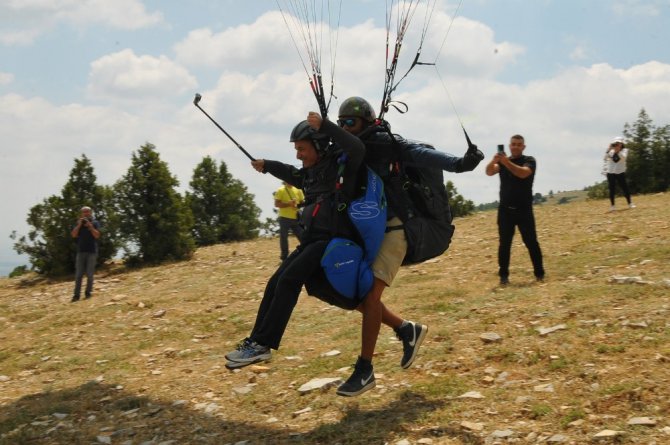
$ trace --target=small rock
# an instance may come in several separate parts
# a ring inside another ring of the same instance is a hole
[[[268,372],[271,368],[266,366],[258,365],[252,365],[247,369],[252,372],[256,374],[265,373],[263,372]]]
[[[166,311],[165,309],[161,309],[152,314],[152,318],[159,318],[163,317],[166,313]]]
[[[343,381],[339,378],[329,378],[319,378],[313,379],[299,387],[298,390],[301,394],[305,394],[314,390],[319,389],[325,390],[333,386],[339,385]]]
[[[429,445],[433,444],[433,439],[429,438],[420,438],[417,442],[417,444],[425,445]]]
[[[498,334],[494,332],[487,332],[482,334],[478,337],[485,343],[498,343],[502,342],[502,337]]]
[[[233,391],[238,394],[242,395],[250,393],[252,391],[252,387],[248,386],[243,386],[245,387],[239,387],[233,388]]]
[[[511,430],[507,429],[505,430],[496,430],[491,433],[491,437],[496,438],[502,439],[503,438],[507,438],[511,437],[515,435],[515,432]]]
[[[537,385],[534,387],[534,391],[539,392],[554,392],[554,389],[553,384],[549,383],[550,384],[545,384]]]
[[[321,354],[321,357],[331,357],[336,356],[341,354],[342,353],[338,350],[332,350]]]
[[[640,276],[612,276],[609,280],[610,283],[621,284],[653,284],[652,282],[643,280]]]
[[[638,322],[630,322],[626,320],[627,321],[622,322],[622,326],[627,326],[634,329],[641,329],[648,328],[648,324],[644,321]]]
[[[478,431],[476,432],[482,431],[484,427],[483,423],[464,421],[462,422],[461,422],[460,426],[468,430],[473,431]]]
[[[394,444],[397,445],[411,445],[410,441],[406,439],[401,439]]]
[[[583,419],[579,419],[574,421],[573,421],[567,424],[569,425],[567,426],[576,427],[583,425],[585,422],[585,420]]]
[[[302,414],[308,413],[312,411],[312,408],[310,407],[306,407],[306,408],[293,412],[291,416],[296,417]]]
[[[96,438],[98,442],[98,443],[107,444],[111,444],[112,442],[112,440],[110,436],[97,436]]]
[[[547,439],[548,444],[549,443],[559,443],[564,442],[568,439],[563,435],[560,434],[556,434]]]
[[[9,377],[5,375],[0,375],[0,382],[6,382],[12,379],[9,378],[11,377]]]
[[[560,324],[552,327],[546,328],[536,328],[540,336],[545,336],[551,333],[555,332],[559,330],[564,330],[568,327],[564,324]]]
[[[654,418],[646,417],[633,417],[628,420],[627,424],[630,425],[656,426],[657,422]]]
[[[610,430],[606,429],[599,432],[593,436],[594,439],[611,438],[618,437],[624,434],[624,432],[622,431]]]
[[[485,398],[480,392],[476,391],[469,391],[457,397],[458,398],[464,398],[481,399]]]

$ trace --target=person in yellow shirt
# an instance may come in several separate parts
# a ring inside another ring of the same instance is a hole
[[[304,202],[304,194],[301,190],[282,181],[282,186],[274,193],[275,205],[278,209],[278,217],[280,240],[280,257],[282,261],[286,259],[288,255],[288,239],[289,229],[300,241],[303,232],[303,228],[299,223],[298,207]]]

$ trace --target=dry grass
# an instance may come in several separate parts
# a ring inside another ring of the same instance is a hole
[[[158,443],[173,440],[175,444],[275,443],[376,444],[432,439],[433,444],[503,443],[508,439],[492,439],[493,430],[513,430],[515,443],[538,443],[560,433],[567,443],[587,443],[602,429],[624,431],[618,443],[670,443],[670,322],[670,266],[670,201],[667,194],[637,197],[638,209],[606,213],[607,202],[580,201],[538,207],[536,215],[548,275],[545,283],[535,284],[526,250],[516,236],[512,254],[511,286],[497,287],[497,237],[494,211],[457,220],[457,234],[449,251],[438,259],[403,269],[383,300],[405,317],[428,324],[431,330],[413,368],[403,371],[399,366],[401,347],[388,328],[382,328],[375,359],[378,388],[354,399],[338,397],[332,389],[300,396],[296,388],[314,377],[348,377],[348,371],[337,370],[354,363],[359,347],[360,314],[335,309],[304,295],[297,306],[281,347],[265,370],[226,371],[223,357],[250,329],[266,281],[278,263],[278,240],[262,240],[200,249],[189,262],[131,271],[99,271],[93,300],[70,304],[72,282],[49,282],[33,278],[0,279],[0,377],[0,430],[0,444]],[[639,276],[649,284],[614,284],[609,279],[613,276]],[[642,416],[655,418],[656,427],[629,426],[628,419]],[[479,337],[483,332],[497,332],[504,340],[487,345]],[[567,327],[542,337],[536,329],[561,324]],[[468,391],[480,391],[482,399],[457,398]],[[535,391],[536,386],[550,384],[554,392]],[[323,358],[322,353],[336,349],[342,354]],[[462,422],[480,423],[482,428],[464,426]]]

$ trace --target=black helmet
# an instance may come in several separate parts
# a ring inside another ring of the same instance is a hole
[[[319,133],[310,126],[306,120],[304,120],[297,124],[293,129],[290,136],[290,142],[295,142],[301,140],[310,140],[314,145],[318,153],[322,153],[325,152],[329,144],[329,138],[326,134]]]
[[[341,117],[347,116],[354,117],[358,117],[370,123],[375,121],[376,115],[372,106],[365,99],[355,96],[346,99],[340,106],[338,115]]]

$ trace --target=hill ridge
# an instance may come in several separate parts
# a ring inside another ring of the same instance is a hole
[[[670,259],[668,194],[635,197],[638,208],[608,213],[606,201],[583,201],[535,208],[539,238],[546,260],[547,282],[535,284],[527,252],[516,235],[512,255],[510,286],[497,287],[497,232],[494,212],[483,212],[457,219],[454,242],[443,256],[419,265],[403,268],[384,296],[385,303],[405,317],[430,325],[429,334],[412,369],[400,370],[401,347],[390,329],[382,327],[374,363],[378,387],[354,399],[337,397],[332,388],[301,395],[296,389],[314,377],[347,377],[359,349],[360,314],[333,308],[302,293],[280,349],[269,363],[235,372],[225,370],[223,355],[249,333],[266,281],[279,263],[278,240],[262,239],[198,249],[191,261],[98,276],[93,300],[70,304],[72,281],[23,283],[20,278],[0,280],[0,444],[29,443],[259,443],[420,443],[446,444],[503,443],[509,436],[518,443],[586,443],[603,430],[619,431],[614,441],[670,443],[670,403],[666,393],[670,382],[669,267]],[[500,341],[481,338],[486,332],[500,335]]]

